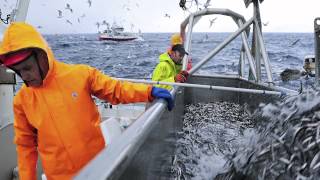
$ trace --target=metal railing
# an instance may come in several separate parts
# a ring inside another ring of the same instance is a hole
[[[315,17],[314,24],[314,31],[315,47],[315,65],[316,81],[316,85],[319,86],[320,84],[320,64],[319,60],[320,56],[320,17],[316,18]]]
[[[194,20],[195,19],[199,20],[202,16],[217,14],[221,15],[230,16],[234,21],[239,28],[233,33],[227,37],[224,41],[217,45],[215,49],[210,52],[193,67],[189,72],[191,74],[195,73],[199,69],[206,63],[210,60],[236,38],[241,34],[242,42],[242,47],[240,51],[239,70],[239,76],[243,77],[244,73],[244,69],[243,65],[245,64],[245,55],[248,60],[249,68],[256,82],[261,82],[261,65],[260,58],[263,62],[267,76],[267,82],[272,84],[273,82],[272,73],[270,65],[270,61],[267,53],[265,47],[264,42],[261,31],[259,19],[259,6],[255,6],[254,16],[247,21],[245,21],[244,17],[228,9],[221,9],[213,8],[205,9],[189,15],[182,23],[181,26],[185,27],[189,25],[185,44],[185,48],[187,52],[191,52],[192,29],[193,29],[196,23]],[[248,36],[250,32],[250,25],[253,25],[254,33],[254,37],[255,41],[252,42],[254,49],[255,53],[251,53],[249,46],[248,40]],[[183,68],[186,69],[187,61],[188,57],[186,56],[183,61]]]

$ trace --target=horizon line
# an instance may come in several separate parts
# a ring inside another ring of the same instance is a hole
[[[51,35],[68,34],[99,34],[96,32],[97,33],[90,32],[86,32],[70,33],[42,33],[41,31],[41,34],[47,35]],[[281,34],[280,33],[288,34],[291,33],[289,34],[295,33],[308,34],[313,33],[315,32],[280,32],[282,31],[277,32],[273,32],[269,31],[271,32],[262,32],[263,34],[266,33],[277,33]],[[161,34],[165,34],[178,33],[176,32],[144,32],[141,34],[156,34],[154,33]],[[235,31],[229,31],[213,32],[204,32],[200,31],[198,32],[192,32],[195,33],[231,33]],[[252,33],[251,31],[250,33]]]

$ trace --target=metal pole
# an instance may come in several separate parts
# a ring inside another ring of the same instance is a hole
[[[250,50],[249,46],[246,32],[245,31],[241,33],[243,44],[245,49],[249,64],[250,69],[255,80],[257,80],[257,75],[255,67],[254,60],[250,51]],[[239,27],[240,26],[244,25],[243,24],[241,20],[238,20]]]
[[[192,74],[197,71],[200,67],[208,61],[215,55],[219,52],[229,43],[234,39],[249,26],[250,26],[254,19],[252,18],[251,18],[240,28],[221,43],[213,50],[199,62],[188,72],[191,74]]]
[[[191,46],[191,37],[193,25],[194,20],[194,16],[192,14],[189,18],[189,22],[188,25],[189,23],[188,30],[186,40],[185,46],[184,44],[186,50],[188,51],[186,52],[190,52]],[[182,70],[186,70],[187,64],[187,56],[185,56],[183,60]]]
[[[158,81],[141,80],[133,79],[128,79],[118,78],[118,80],[134,82],[135,83],[154,84],[169,85],[174,86],[187,87],[196,88],[200,88],[214,90],[220,90],[238,92],[247,93],[262,94],[275,95],[279,95],[283,94],[281,92],[264,90],[249,89],[243,88],[227,87],[221,86],[203,85],[197,84],[181,83],[177,83]]]
[[[252,46],[252,53],[255,59],[256,70],[257,76],[257,81],[255,82],[260,82],[261,78],[261,68],[260,53],[260,49],[259,44],[257,38],[257,30],[256,26],[258,26],[261,24],[254,23],[253,29]],[[253,1],[253,9],[254,7],[253,14],[253,18],[259,18],[260,21],[259,1]]]
[[[268,56],[266,52],[266,47],[265,49],[264,42],[262,36],[262,32],[260,30],[259,26],[256,26],[257,34],[259,46],[261,49],[262,57],[267,75],[268,79],[268,83],[273,83],[273,79],[272,77],[270,61]]]
[[[320,53],[320,17],[317,17],[314,21],[314,31],[315,47],[315,65],[316,81],[316,85],[319,86],[320,84]]]
[[[256,62],[255,64],[256,66],[257,82],[260,82],[261,80],[261,64],[260,53],[260,49],[259,44],[257,38],[258,34],[257,36],[257,25],[254,25],[254,50],[253,48],[254,52],[255,62]]]
[[[245,67],[245,52],[244,45],[242,45],[240,53],[239,64],[239,68],[238,72],[239,70],[238,74],[240,77],[244,77]]]

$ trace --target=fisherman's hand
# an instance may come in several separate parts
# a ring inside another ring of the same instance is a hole
[[[161,98],[165,100],[166,100],[167,104],[167,107],[170,112],[173,109],[174,105],[174,100],[172,96],[168,90],[161,88],[156,87],[152,87],[151,95],[155,98],[157,99]]]
[[[189,75],[188,71],[187,71],[184,70],[179,73],[183,74],[186,78],[187,79]]]
[[[189,74],[187,71],[180,71],[175,77],[175,82],[178,82],[182,83],[186,82],[187,79]]]

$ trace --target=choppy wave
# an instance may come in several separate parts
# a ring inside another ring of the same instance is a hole
[[[241,145],[240,149],[235,153],[230,155],[231,159],[228,161],[229,171],[221,175],[216,179],[235,179],[239,178],[248,179],[320,179],[320,92],[312,90],[308,90],[297,96],[290,97],[281,102],[266,105],[256,112],[254,120],[257,123],[255,128],[256,136],[246,137],[252,141]]]

